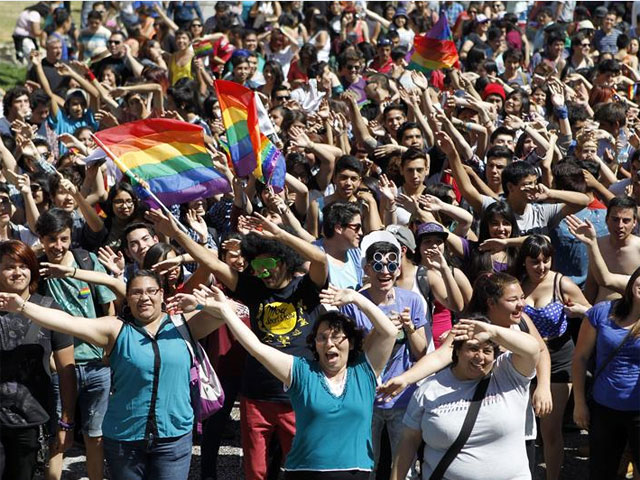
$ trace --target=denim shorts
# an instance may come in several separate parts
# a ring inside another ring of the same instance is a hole
[[[78,425],[82,432],[88,436],[93,438],[102,436],[102,423],[107,410],[111,384],[111,372],[109,367],[100,362],[92,362],[94,363],[76,365],[77,391],[77,404],[80,414],[80,422]]]

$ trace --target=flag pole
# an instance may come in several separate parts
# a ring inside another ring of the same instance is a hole
[[[115,164],[119,169],[142,187],[149,195],[161,208],[165,213],[171,216],[182,231],[188,234],[188,230],[171,212],[157,196],[146,186],[148,182],[144,182],[123,163],[100,139],[92,133],[91,134],[92,138]]]

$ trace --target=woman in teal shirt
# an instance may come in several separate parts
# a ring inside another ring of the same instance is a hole
[[[287,480],[303,479],[308,480],[327,478],[356,480],[367,479],[373,467],[373,454],[371,440],[371,424],[377,379],[389,359],[398,330],[392,322],[377,306],[360,294],[350,289],[340,290],[330,286],[320,294],[321,302],[338,307],[352,302],[370,318],[375,327],[366,340],[350,318],[334,310],[319,316],[307,341],[315,357],[313,361],[289,355],[262,343],[251,330],[238,318],[220,290],[199,289],[195,291],[191,308],[195,308],[196,299],[215,319],[222,319],[245,349],[283,383],[288,392],[296,417],[296,433],[285,466]],[[187,304],[187,295],[177,295],[184,298]]]
[[[117,317],[109,316],[94,319],[73,317],[61,311],[39,306],[11,293],[0,293],[0,310],[21,313],[44,328],[72,335],[104,349],[109,355],[113,377],[112,392],[103,425],[105,455],[112,478],[132,480],[151,478],[155,480],[187,480],[191,456],[194,413],[191,405],[189,384],[191,359],[184,340],[162,307],[163,294],[157,274],[148,270],[140,270],[127,284],[127,300],[133,319],[126,322]],[[206,313],[195,312],[185,318],[194,340],[203,338],[221,324]]]

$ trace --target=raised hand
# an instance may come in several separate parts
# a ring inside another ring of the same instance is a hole
[[[435,132],[435,137],[438,148],[450,158],[456,154],[456,150],[452,140],[451,139],[448,134],[443,131]]]
[[[394,182],[388,178],[386,174],[381,174],[379,180],[379,190],[381,195],[390,203],[394,203],[398,193],[398,190]]]
[[[319,295],[321,303],[337,307],[340,307],[354,302],[358,294],[355,290],[349,289],[340,289],[330,284],[329,284],[328,288],[321,291]]]
[[[68,179],[64,177],[58,171],[58,174],[60,178],[60,186],[65,190],[71,194],[72,196],[77,194],[78,190],[76,186]]]
[[[198,215],[196,210],[190,208],[187,212],[186,217],[187,223],[198,235],[204,243],[208,238],[208,228],[206,223],[203,217]]]
[[[16,180],[17,182],[16,187],[20,190],[21,194],[26,195],[31,195],[32,193],[30,183],[30,177],[26,174],[21,175],[16,175]]]
[[[418,199],[418,203],[419,207],[433,214],[440,212],[444,206],[444,202],[437,197],[429,194],[422,194]]]
[[[111,271],[114,275],[119,276],[124,272],[125,266],[125,260],[123,255],[121,251],[114,252],[112,248],[108,246],[104,247],[100,247],[98,251],[98,260],[107,270]]]
[[[424,91],[428,88],[428,81],[424,74],[415,70],[411,71],[411,78],[414,84],[417,87]]]
[[[492,254],[502,251],[506,249],[508,245],[505,239],[494,238],[490,238],[482,242],[479,246],[479,250],[482,252],[488,252]]]
[[[448,268],[447,265],[446,258],[444,257],[444,253],[437,248],[433,248],[426,251],[426,255],[424,257],[425,266],[429,269],[437,270],[439,271]]]
[[[411,196],[405,194],[401,194],[396,197],[396,203],[409,212],[413,215],[418,211],[419,205],[417,200]]]
[[[489,340],[493,337],[493,333],[496,327],[488,323],[469,319],[462,319],[452,327],[452,332],[456,341],[476,340],[477,342],[482,343]]]
[[[15,134],[20,136],[26,139],[32,139],[35,135],[36,130],[37,132],[37,126],[33,125],[29,125],[29,124],[19,119],[15,119],[11,124],[11,129]]]
[[[167,215],[159,209],[151,209],[145,213],[145,218],[154,224],[154,227],[156,231],[161,233],[170,237],[175,235],[180,232],[180,230],[172,215]]]
[[[70,76],[74,73],[70,66],[64,63],[60,62],[59,62],[54,65],[59,75],[64,76]]]
[[[402,393],[410,384],[403,379],[402,375],[392,378],[376,389],[377,394],[380,395],[381,399],[386,402],[390,402],[394,398]]]
[[[95,118],[100,124],[103,128],[110,128],[119,125],[119,122],[115,116],[111,113],[105,110],[98,110],[94,115]]]
[[[47,262],[41,262],[39,272],[41,277],[46,278],[64,278],[68,277],[72,275],[75,269],[74,267],[59,264],[55,264]]]
[[[591,244],[597,241],[597,235],[594,225],[588,220],[582,220],[574,215],[568,215],[565,219],[569,232],[577,238],[580,242],[587,244]]]
[[[174,314],[188,313],[192,312],[196,310],[199,304],[197,298],[191,294],[179,293],[165,300],[166,308],[167,312]]]

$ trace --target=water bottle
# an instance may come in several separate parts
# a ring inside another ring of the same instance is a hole
[[[618,148],[617,163],[621,165],[626,165],[629,155],[629,145],[627,135],[625,129],[621,127],[619,134],[617,144]]]

